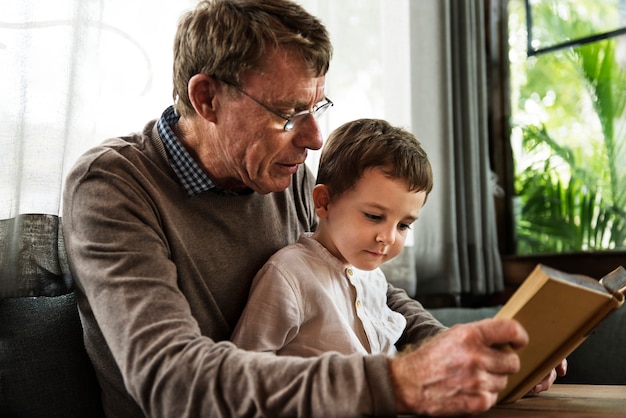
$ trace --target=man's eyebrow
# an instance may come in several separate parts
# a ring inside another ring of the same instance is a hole
[[[327,99],[327,95],[325,95],[325,90],[320,99],[314,100],[311,104],[307,101],[304,101],[299,98],[293,98],[277,99],[271,98],[268,100],[272,100],[276,106],[280,107],[281,106],[286,107],[293,108],[297,110],[309,110],[316,104],[322,102]],[[314,96],[317,97],[317,94]]]

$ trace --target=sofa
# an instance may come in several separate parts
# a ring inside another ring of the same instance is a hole
[[[104,417],[100,397],[100,390],[93,368],[83,345],[82,330],[74,294],[71,292],[60,296],[48,297],[25,297],[0,299],[0,417],[29,418],[74,418],[92,418]]]
[[[81,328],[74,294],[71,292],[60,296],[50,297],[28,297],[0,299],[0,394],[0,416],[7,417],[47,418],[58,417],[103,417],[99,394],[100,390],[93,369],[84,349]],[[561,383],[626,384],[626,358],[621,354],[626,344],[626,308],[622,308],[611,315],[569,358],[569,373],[564,377],[558,378]],[[499,307],[477,308],[447,308],[431,309],[432,314],[447,326],[493,316]]]

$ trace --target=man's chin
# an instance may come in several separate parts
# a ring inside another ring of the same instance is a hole
[[[285,190],[290,186],[291,182],[291,176],[285,178],[275,179],[271,182],[265,183],[254,184],[250,186],[254,191],[260,194],[267,194],[275,192],[281,192]]]

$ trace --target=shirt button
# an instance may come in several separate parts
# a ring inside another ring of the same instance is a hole
[[[351,268],[347,268],[346,271],[346,272],[348,276],[352,276],[353,274],[353,270]]]
[[[361,300],[357,300],[356,302],[356,306],[357,308],[361,308],[362,305]]]

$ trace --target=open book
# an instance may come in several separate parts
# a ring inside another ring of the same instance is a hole
[[[499,395],[498,402],[513,402],[525,395],[555,367],[581,344],[592,331],[612,312],[623,304],[626,293],[626,270],[621,266],[599,280],[580,275],[570,274],[539,264],[520,286],[495,316],[495,318],[513,318],[520,322],[529,334],[530,340],[527,346],[517,350],[522,365],[519,372],[509,377],[507,386]]]

